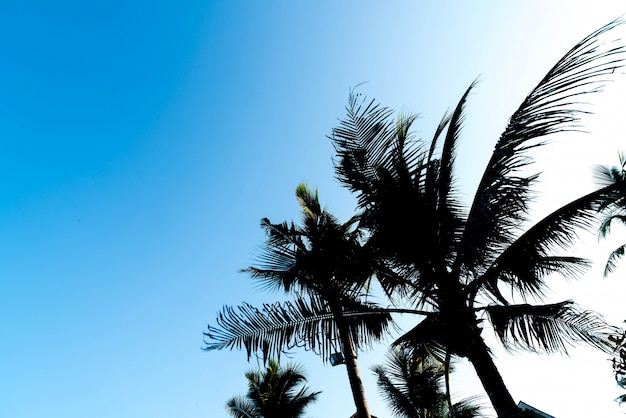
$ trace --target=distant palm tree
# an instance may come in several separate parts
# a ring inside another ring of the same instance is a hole
[[[306,380],[302,372],[302,367],[295,365],[289,365],[281,370],[277,361],[270,360],[265,371],[261,372],[251,371],[246,373],[249,391],[245,397],[237,396],[227,401],[227,410],[234,418],[300,418],[309,404],[315,401],[321,392],[310,392],[307,387],[302,385]]]
[[[480,408],[475,402],[477,398],[468,398],[451,405],[444,389],[444,380],[447,376],[446,367],[434,357],[418,347],[413,349],[396,347],[388,353],[386,364],[376,366],[372,368],[377,376],[379,389],[394,416],[401,418],[449,418],[453,416],[457,418],[473,418],[479,416]]]

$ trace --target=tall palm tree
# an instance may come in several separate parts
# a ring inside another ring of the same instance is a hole
[[[386,364],[376,366],[372,368],[377,377],[379,389],[390,408],[393,415],[399,418],[448,418],[453,416],[457,418],[471,418],[479,416],[480,408],[475,402],[477,398],[470,398],[451,404],[445,391],[443,381],[446,376],[446,367],[433,356],[425,352],[421,347],[413,348],[402,348],[396,347],[388,353]]]
[[[284,368],[280,368],[278,361],[271,359],[268,364],[266,370],[262,372],[252,371],[247,372],[245,376],[248,381],[248,392],[246,397],[237,396],[227,401],[227,410],[234,418],[300,418],[309,404],[317,400],[318,396],[321,392],[310,392],[307,387],[302,385],[306,380],[300,366],[291,364]]]
[[[530,226],[528,207],[538,174],[527,174],[533,148],[543,146],[548,135],[580,129],[580,96],[599,90],[599,84],[624,65],[625,46],[600,43],[600,37],[623,22],[614,21],[588,36],[567,53],[546,75],[513,115],[496,145],[471,203],[466,209],[461,203],[455,183],[456,149],[465,116],[465,104],[474,84],[470,85],[452,114],[444,116],[430,144],[414,140],[409,130],[416,117],[402,115],[394,121],[390,110],[357,94],[351,94],[346,116],[330,137],[337,153],[336,175],[341,182],[357,195],[359,210],[363,211],[359,225],[368,231],[371,250],[410,280],[396,289],[404,304],[430,312],[422,321],[396,341],[395,345],[409,347],[425,344],[436,351],[466,358],[471,362],[499,417],[519,417],[520,413],[497,368],[482,335],[486,319],[505,348],[564,353],[568,344],[584,342],[603,349],[607,348],[606,332],[610,330],[601,317],[594,313],[580,309],[571,301],[543,304],[547,276],[555,272],[570,277],[578,275],[589,265],[588,259],[557,255],[572,244],[578,228],[590,227],[597,216],[597,210],[616,204],[624,204],[625,182],[613,182],[577,199]],[[518,297],[525,303],[515,303]]]
[[[302,183],[295,191],[302,210],[302,224],[272,223],[266,218],[261,223],[268,237],[265,249],[259,259],[260,266],[244,269],[252,278],[263,281],[266,287],[290,292],[297,297],[294,303],[265,305],[262,313],[249,305],[240,306],[238,313],[227,309],[217,321],[228,332],[209,327],[207,334],[212,340],[207,349],[219,349],[244,343],[250,355],[251,347],[262,348],[266,356],[270,353],[277,353],[292,341],[294,345],[304,345],[327,358],[338,345],[344,360],[355,405],[359,418],[371,418],[357,360],[357,350],[372,339],[379,339],[385,332],[391,319],[389,313],[374,308],[373,304],[366,302],[365,297],[372,276],[376,271],[384,283],[393,274],[385,271],[385,265],[375,265],[376,260],[362,244],[360,232],[354,227],[358,216],[342,223],[321,207],[317,192],[313,192]],[[274,339],[268,334],[278,329],[284,332]],[[251,335],[257,342],[244,341]],[[312,323],[302,316],[314,318]]]

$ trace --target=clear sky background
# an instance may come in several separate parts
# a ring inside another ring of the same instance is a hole
[[[36,1],[2,3],[0,14],[0,418],[117,418],[228,417],[223,405],[228,398],[246,391],[245,371],[258,365],[246,362],[245,352],[203,352],[203,332],[223,305],[270,302],[278,296],[261,293],[238,269],[250,265],[264,237],[258,223],[263,216],[277,222],[300,217],[293,190],[300,181],[319,188],[322,202],[343,220],[352,214],[354,199],[332,178],[332,146],[325,137],[343,115],[349,89],[364,82],[359,91],[395,109],[421,113],[415,126],[420,136],[430,138],[442,114],[453,106],[475,77],[481,80],[468,103],[468,119],[459,153],[459,175],[464,194],[470,197],[491,151],[509,116],[550,67],[573,45],[595,29],[626,13],[623,1],[428,2],[296,1],[254,2],[184,1]],[[607,356],[587,349],[572,349],[570,357],[509,354],[495,348],[496,361],[514,397],[558,417],[622,417],[614,398],[618,393]],[[618,82],[608,85],[602,94],[588,97],[596,114],[585,119],[590,135],[563,135],[538,158],[538,168],[546,172],[536,213],[551,209],[591,188],[591,165],[617,163],[617,151],[624,148],[626,88]],[[596,309],[617,325],[625,318],[626,267],[604,281],[598,268],[576,284],[554,279],[554,300],[576,298],[584,307]],[[344,368],[325,365],[311,353],[294,352],[294,359],[305,365],[312,389],[324,391],[308,415],[317,417],[349,417],[354,409]],[[360,358],[371,410],[381,418],[388,416],[368,367],[381,361],[385,345]],[[461,364],[451,387],[458,397],[482,393],[468,365]],[[596,238],[589,234],[580,252],[589,252],[601,262],[609,247],[596,251]]]

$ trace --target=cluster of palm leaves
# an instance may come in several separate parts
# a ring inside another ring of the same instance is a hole
[[[374,366],[372,370],[376,373],[379,390],[386,401],[393,415],[400,418],[471,418],[480,416],[479,397],[473,397],[452,403],[449,396],[449,370],[440,362],[420,348],[397,347],[389,352],[386,364]],[[442,390],[445,381],[446,391]]]
[[[237,396],[227,401],[227,411],[235,418],[300,418],[309,404],[316,401],[320,392],[310,392],[308,388],[302,385],[306,380],[301,366],[292,363],[281,369],[277,360],[271,359],[268,363],[266,370],[262,372],[252,371],[247,372],[245,376],[248,382],[248,392],[245,397]]]
[[[612,366],[615,379],[617,384],[622,388],[626,389],[626,330],[622,330],[623,333],[614,335],[610,339],[614,346],[614,357],[612,361]],[[626,402],[626,394],[622,394],[616,399],[620,404]]]
[[[322,208],[316,193],[302,185],[295,191],[302,208],[302,223],[272,223],[265,218],[261,223],[267,234],[267,244],[258,266],[246,270],[253,278],[292,294],[292,302],[268,304],[258,308],[245,304],[236,308],[225,307],[207,333],[207,349],[241,349],[269,357],[296,346],[315,351],[324,358],[338,348],[344,355],[358,417],[370,417],[357,363],[357,351],[389,335],[395,314],[416,314],[416,324],[391,344],[399,350],[420,350],[447,366],[451,357],[467,358],[473,366],[499,417],[517,417],[521,415],[495,364],[481,333],[488,323],[506,349],[548,353],[565,352],[570,344],[584,343],[609,351],[608,336],[613,331],[598,314],[581,308],[569,300],[549,304],[544,300],[547,278],[554,274],[577,278],[590,265],[587,259],[568,255],[579,228],[595,228],[598,219],[622,220],[620,209],[626,207],[626,181],[623,175],[604,176],[607,180],[595,190],[563,206],[536,223],[530,223],[529,206],[539,174],[529,174],[533,149],[543,146],[552,135],[580,129],[584,110],[581,96],[599,91],[602,84],[625,65],[626,46],[601,40],[623,22],[615,21],[590,34],[558,61],[514,113],[496,145],[469,207],[462,205],[455,181],[456,150],[463,124],[467,99],[475,84],[470,85],[452,113],[444,116],[430,142],[417,139],[411,134],[415,116],[393,117],[394,111],[358,94],[351,94],[345,116],[330,137],[336,152],[335,177],[357,197],[357,215],[343,224]],[[372,304],[367,298],[374,279],[388,298],[391,307]]]

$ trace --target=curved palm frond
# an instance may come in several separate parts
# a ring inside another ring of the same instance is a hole
[[[241,396],[235,396],[227,401],[226,406],[227,411],[232,417],[237,418],[261,418],[253,402]]]
[[[558,303],[535,306],[527,304],[503,306],[491,306],[484,308],[496,334],[504,347],[510,350],[519,349],[531,351],[544,351],[550,353],[561,352],[567,354],[567,344],[572,345],[579,343],[585,343],[606,352],[610,350],[608,336],[614,334],[614,328],[609,326],[600,314],[590,311],[581,311],[571,300]]]
[[[611,252],[608,258],[603,272],[603,276],[606,277],[617,269],[617,264],[618,260],[622,258],[626,251],[626,244],[622,244]]]
[[[236,308],[226,307],[219,313],[216,326],[209,325],[205,335],[206,350],[235,349],[245,348],[249,360],[253,353],[260,352],[265,360],[273,356],[279,357],[282,352],[299,347],[312,351],[327,359],[330,353],[336,351],[338,337],[334,313],[328,305],[318,300],[309,302],[299,298],[292,302],[265,304],[260,308],[244,303]],[[374,341],[380,340],[388,331],[393,322],[390,313],[369,304],[353,302],[350,309],[342,310],[342,315],[353,330],[354,342],[356,346],[368,346]]]
[[[392,348],[405,348],[418,349],[427,355],[431,356],[441,363],[444,363],[448,352],[446,344],[446,331],[442,325],[438,314],[434,314],[426,317],[410,330],[406,332],[392,343]]]
[[[453,415],[449,415],[457,418],[477,418],[481,416],[481,407],[480,403],[482,400],[482,396],[478,395],[474,395],[463,399],[454,403],[452,407],[453,411]]]
[[[548,135],[560,132],[580,130],[580,116],[588,112],[582,109],[581,96],[600,91],[602,83],[607,82],[610,74],[623,67],[626,46],[601,42],[601,36],[624,22],[617,20],[602,27],[585,38],[560,59],[527,97],[511,118],[508,125],[497,144],[480,182],[470,210],[463,238],[458,268],[462,266],[471,271],[479,271],[480,267],[490,265],[498,254],[515,240],[516,232],[527,216],[531,185],[537,178],[538,174],[524,175],[521,171],[533,162],[528,150],[545,144],[545,139]]]
[[[547,274],[558,272],[575,278],[591,264],[588,260],[576,257],[554,256],[549,253],[556,249],[564,249],[571,245],[577,236],[577,230],[591,229],[596,221],[599,208],[609,202],[621,202],[626,195],[626,184],[615,183],[581,197],[558,209],[531,227],[497,257],[485,274],[469,285],[470,292],[476,292],[481,286],[493,295],[500,294],[495,283],[502,281],[510,285],[524,296],[530,295],[541,298],[545,284],[543,280]]]

